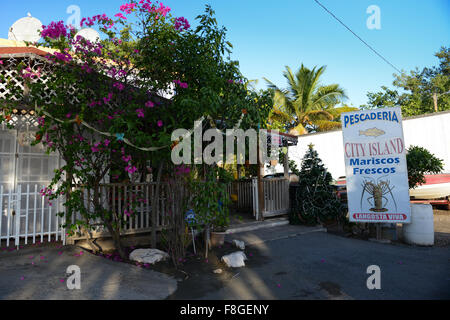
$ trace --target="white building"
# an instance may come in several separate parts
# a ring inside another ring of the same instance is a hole
[[[444,160],[444,173],[450,173],[450,111],[445,111],[424,115],[411,117],[403,119],[403,127],[405,143],[407,148],[412,145],[420,146],[425,148],[437,157]],[[289,147],[289,159],[295,161],[300,170],[302,160],[308,148],[308,145],[312,143],[319,156],[328,170],[332,175],[335,180],[345,175],[345,169],[342,130],[335,131],[316,133],[299,136],[297,145]],[[283,172],[282,164],[278,164],[274,167],[266,168],[266,173]]]

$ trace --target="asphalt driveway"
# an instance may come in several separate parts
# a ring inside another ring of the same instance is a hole
[[[450,247],[422,247],[399,244],[385,244],[342,237],[312,229],[308,232],[306,227],[288,225],[267,229],[258,230],[229,236],[229,241],[233,238],[244,240],[251,244],[244,249],[248,259],[244,268],[226,268],[220,262],[212,269],[220,267],[225,271],[218,275],[201,273],[191,274],[188,280],[179,283],[179,289],[169,298],[174,299],[250,299],[254,300],[271,299],[450,299]],[[367,285],[367,268],[372,265],[380,266],[381,273],[381,289],[368,290]]]

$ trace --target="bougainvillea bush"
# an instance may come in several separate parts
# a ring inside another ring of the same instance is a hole
[[[109,212],[101,201],[101,184],[105,182],[126,182],[143,181],[151,169],[160,182],[161,175],[170,175],[173,170],[170,160],[172,130],[179,128],[191,128],[195,120],[203,116],[218,120],[222,130],[233,127],[245,112],[246,116],[242,122],[244,129],[260,122],[260,104],[253,94],[247,93],[237,62],[230,60],[231,44],[225,40],[226,29],[218,27],[212,10],[208,5],[204,14],[198,16],[195,31],[185,17],[172,17],[170,8],[161,3],[147,0],[131,1],[122,5],[112,18],[102,14],[81,19],[81,27],[95,27],[101,32],[101,41],[91,42],[76,35],[78,30],[57,21],[43,27],[41,42],[32,44],[56,49],[45,57],[53,65],[53,73],[41,82],[39,71],[22,64],[18,69],[28,90],[22,99],[37,109],[39,125],[35,143],[42,142],[49,151],[58,151],[65,163],[55,174],[53,181],[42,193],[50,201],[61,194],[66,196],[66,229],[70,236],[80,225],[87,230],[93,229],[94,221],[100,221],[112,236],[118,251],[123,256],[120,233],[124,217],[133,215],[133,208],[142,200],[139,196],[130,199],[123,212]],[[11,95],[24,94],[10,79],[3,79],[10,83]],[[83,196],[88,191],[90,195],[90,210],[85,204]],[[11,120],[7,110],[0,118],[0,122]],[[72,217],[78,211],[82,218],[72,223]],[[9,103],[6,109],[15,107]]]

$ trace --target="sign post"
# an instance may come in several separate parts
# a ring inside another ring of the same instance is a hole
[[[400,107],[362,111],[348,112],[341,115],[346,173],[346,180],[350,221],[355,222],[384,223],[410,223],[411,215],[405,146],[403,134],[401,111]]]

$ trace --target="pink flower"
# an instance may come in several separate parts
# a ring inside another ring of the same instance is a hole
[[[117,88],[120,92],[121,91],[126,87],[122,84],[123,83],[117,82],[115,83],[114,83],[113,87]]]
[[[163,121],[162,120],[158,120],[157,125],[159,126],[157,127],[162,127],[163,125]]]
[[[131,174],[132,174],[137,171],[137,168],[136,167],[131,165],[130,163],[125,169],[125,171],[126,171]]]
[[[61,37],[61,36],[66,37],[67,35],[67,31],[66,26],[65,26],[63,21],[58,21],[60,22],[53,22],[48,26],[42,26],[42,30],[41,35],[43,38],[48,37],[52,39],[57,39]]]
[[[175,19],[175,22],[174,26],[177,31],[181,31],[186,30],[190,28],[190,25],[187,19],[183,17],[179,17]]]
[[[128,19],[124,16],[123,15],[122,13],[118,13],[114,16],[116,17],[120,17],[119,18],[127,20]]]
[[[73,60],[73,58],[70,54],[66,53],[63,53],[55,52],[54,55],[55,58],[64,62],[69,62]]]
[[[167,14],[167,13],[171,11],[171,8],[167,6],[165,8],[164,6],[161,2],[160,4],[160,8],[156,9],[156,12],[158,12],[163,16],[165,17]]]
[[[106,147],[110,144],[110,140],[106,139],[104,140],[104,144]]]
[[[136,114],[137,112],[138,117],[144,118],[145,117],[144,112],[144,110],[142,109],[136,109]]]
[[[182,88],[188,88],[188,84],[180,81],[181,80],[173,80],[174,83],[177,84]]]
[[[106,104],[110,102],[112,98],[113,94],[111,92],[107,94],[109,95],[108,96],[103,98],[104,103]]]
[[[124,155],[122,158],[122,160],[127,163],[130,161],[131,161],[132,157],[131,159],[131,155],[129,155],[125,157]]]
[[[149,102],[148,100],[145,104],[146,107],[152,107],[150,108],[154,107],[154,103],[153,102],[149,100]]]
[[[138,5],[134,3],[128,3],[130,4],[125,4],[121,6],[120,7],[120,11],[122,11],[126,13],[126,14],[130,14],[135,8]]]

